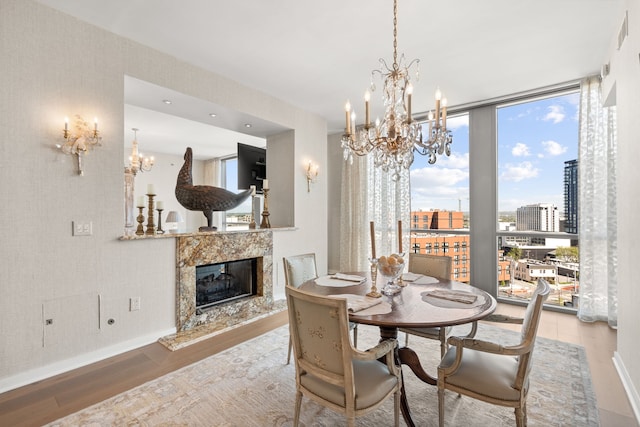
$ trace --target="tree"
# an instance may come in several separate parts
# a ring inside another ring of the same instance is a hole
[[[516,261],[521,259],[522,255],[522,249],[518,247],[511,247],[504,255]]]
[[[557,247],[555,253],[556,251],[556,258],[562,261],[569,262],[573,262],[575,263],[579,262],[579,247]]]

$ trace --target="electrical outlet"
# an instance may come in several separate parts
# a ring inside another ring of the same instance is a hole
[[[72,224],[73,236],[92,236],[92,221],[73,221]]]
[[[140,310],[141,306],[141,298],[139,297],[132,297],[134,298],[130,298],[130,311],[135,311]]]

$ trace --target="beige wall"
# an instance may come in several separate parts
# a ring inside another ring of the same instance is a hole
[[[618,331],[617,352],[614,359],[630,396],[637,418],[640,418],[640,358],[640,342],[639,338],[640,312],[637,307],[640,300],[640,287],[638,283],[637,270],[633,267],[637,261],[634,256],[640,249],[639,223],[640,207],[640,170],[637,163],[640,158],[640,146],[639,141],[640,125],[640,4],[637,0],[628,0],[627,5],[629,29],[627,38],[618,51],[617,48],[618,33],[612,35],[612,45],[610,51],[611,74],[604,80],[605,94],[617,107],[618,129],[618,175],[617,179],[618,247]],[[623,23],[624,11],[620,16],[620,26]]]
[[[309,156],[326,171],[326,121],[281,101],[92,26],[28,0],[0,0],[0,171],[1,295],[0,302],[0,392],[155,340],[175,328],[175,240],[118,241],[124,231],[123,162],[123,91],[125,74],[266,119],[295,131],[291,168],[297,174],[288,196],[271,184],[274,198],[293,200],[296,221],[294,230],[274,232],[274,258],[304,251],[318,253],[320,270],[327,270],[327,196],[326,175],[308,194],[298,166]],[[85,177],[76,176],[73,159],[53,147],[60,142],[64,116],[98,117],[104,142],[85,159]],[[71,237],[71,221],[93,221],[93,236]],[[141,297],[142,310],[129,312],[129,297]],[[274,271],[275,293],[284,287],[281,271]],[[268,178],[277,181],[278,170],[268,169]],[[44,327],[44,317],[53,319],[53,325]]]

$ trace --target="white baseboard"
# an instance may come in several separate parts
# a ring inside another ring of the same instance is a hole
[[[8,377],[0,379],[0,393],[1,393],[58,375],[105,359],[149,344],[157,341],[160,337],[168,335],[176,332],[176,327],[165,331],[160,331],[123,342],[91,352],[57,362]]]
[[[625,390],[637,422],[640,423],[640,397],[627,371],[623,361],[618,352],[614,352],[613,362]]]

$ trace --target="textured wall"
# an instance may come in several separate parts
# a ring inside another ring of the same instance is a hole
[[[324,120],[278,100],[92,26],[28,0],[0,0],[0,170],[0,231],[3,237],[0,246],[0,286],[3,292],[0,301],[0,392],[154,340],[175,328],[175,240],[120,241],[124,224],[123,179],[123,91],[125,74],[230,107],[280,124],[296,131],[295,159],[297,163],[309,150],[322,166],[326,157],[326,124]],[[305,201],[296,202],[296,217],[309,218],[277,239],[283,249],[273,249],[280,257],[296,250],[315,251],[326,260],[326,211],[317,207],[326,205],[326,186],[318,184]],[[76,176],[73,158],[53,148],[61,138],[64,117],[76,114],[99,119],[104,143],[85,158],[85,177]],[[71,221],[93,221],[93,236],[71,237]],[[141,297],[141,310],[129,312],[130,297]],[[295,195],[307,195],[303,180],[295,181]],[[43,314],[53,318],[53,325],[44,327]]]

